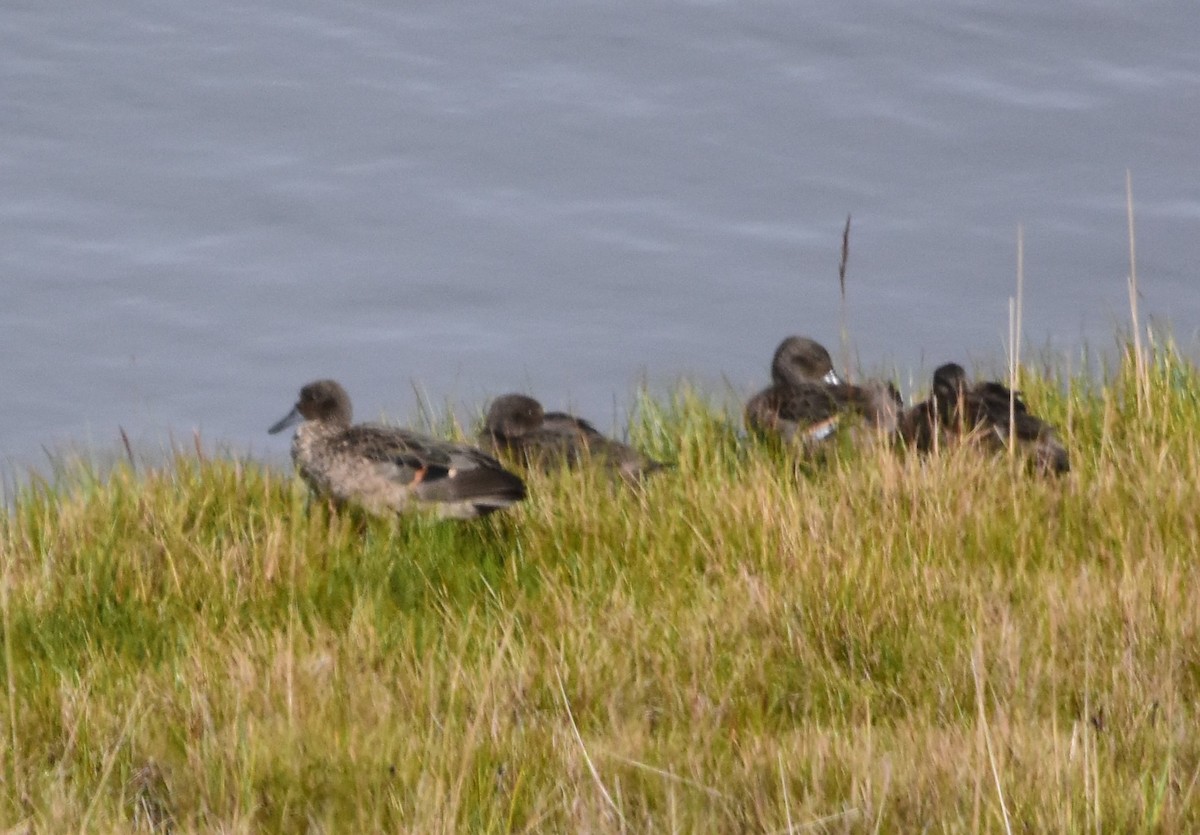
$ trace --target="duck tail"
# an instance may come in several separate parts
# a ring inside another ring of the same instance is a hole
[[[426,476],[416,488],[417,494],[422,501],[441,503],[444,514],[460,518],[480,516],[508,507],[525,498],[527,493],[523,479],[499,466],[482,466],[458,468],[430,468]]]
[[[463,482],[459,487],[481,515],[505,508],[526,498],[527,490],[523,480],[518,476],[504,469],[495,469],[481,468],[458,475]]]
[[[1057,438],[1051,436],[1039,439],[1036,448],[1035,456],[1038,467],[1047,472],[1060,475],[1070,472],[1069,456],[1067,451]]]
[[[654,473],[668,470],[677,469],[677,464],[673,462],[663,462],[647,457],[635,460],[624,462],[617,468],[622,479],[633,486],[642,483],[644,479]]]

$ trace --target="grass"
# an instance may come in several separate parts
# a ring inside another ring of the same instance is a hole
[[[1200,484],[1200,371],[1171,350],[1161,348],[1142,371],[1132,360],[1102,376],[1060,379],[1021,369],[1028,404],[1062,428],[1074,471],[1061,480],[1032,477],[1017,462],[954,449],[927,459],[872,448],[813,464],[740,439],[738,423],[689,390],[642,406],[631,435],[654,456],[679,462],[638,493],[586,472],[530,477],[531,499],[512,512],[469,524],[372,520],[311,505],[297,480],[248,461],[181,452],[165,465],[89,470],[23,488],[0,521],[4,699],[0,724],[0,829],[5,831],[448,832],[1194,832],[1200,830]]]

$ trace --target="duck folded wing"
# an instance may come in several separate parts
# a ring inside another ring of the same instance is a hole
[[[423,501],[449,503],[469,503],[481,508],[501,508],[525,498],[526,494],[524,483],[519,477],[502,469],[477,467],[465,469],[447,468],[435,465],[428,468],[421,479],[413,488],[416,495]]]
[[[1021,398],[1021,392],[1014,392],[999,382],[986,382],[975,385],[974,395],[983,402],[991,413],[1002,411],[1006,416],[1009,412],[1010,406],[1010,396],[1014,412],[1018,414],[1028,414],[1026,405]]]
[[[994,428],[1000,435],[1007,436],[1012,429],[1019,440],[1034,440],[1053,431],[1044,421],[1029,413],[1024,403],[1017,398],[1011,401],[1012,407],[1010,412],[1009,389],[995,383],[986,385],[994,388],[984,395],[978,392],[967,398],[965,405],[967,428],[985,426]]]
[[[551,413],[546,415],[545,430],[572,437],[569,453],[571,465],[589,458],[615,470],[626,480],[636,482],[644,475],[666,469],[667,465],[644,454],[632,446],[604,435],[587,420],[563,413]]]
[[[407,430],[372,424],[363,424],[349,428],[341,440],[376,465],[376,472],[392,482],[413,487],[421,499],[434,501],[463,500],[497,491],[512,502],[524,497],[524,484],[518,477],[506,471],[496,459],[473,447],[441,441]]]
[[[540,444],[547,449],[552,449],[571,465],[581,464],[588,460],[598,461],[610,466],[619,467],[640,458],[640,453],[627,445],[607,437],[586,420],[566,413],[553,412],[547,414],[539,437]]]
[[[905,444],[922,452],[929,452],[939,443],[942,435],[941,427],[934,402],[930,400],[920,402],[901,412],[898,418],[897,432]]]
[[[437,442],[410,431],[374,424],[360,424],[349,428],[337,438],[336,445],[374,463],[377,474],[399,484],[407,485],[416,480],[421,480],[431,467],[439,467],[444,470],[450,467],[450,457],[438,448]]]
[[[837,402],[822,385],[773,386],[758,393],[747,402],[744,415],[747,428],[763,437],[778,436],[789,443],[800,433],[808,440],[819,440],[831,432],[839,409]],[[813,427],[819,427],[817,436],[809,437]]]
[[[775,392],[770,400],[776,407],[779,418],[804,425],[818,423],[835,417],[842,407],[826,386],[807,386],[793,387],[789,390]]]
[[[557,432],[574,433],[587,438],[603,437],[602,433],[593,426],[589,421],[567,413],[559,412],[550,412],[545,414],[543,421],[543,427]]]
[[[987,401],[986,416],[977,414],[975,424],[976,428],[990,427],[992,431],[983,434],[991,439],[990,443],[997,448],[1007,445],[1010,438],[1014,438],[1019,446],[1033,453],[1033,459],[1037,467],[1045,471],[1061,474],[1070,471],[1069,454],[1058,438],[1054,429],[1049,423],[1029,413],[1020,401],[1016,401],[1011,415],[1008,408],[1007,389],[997,384],[990,384],[1004,391],[1004,396]]]

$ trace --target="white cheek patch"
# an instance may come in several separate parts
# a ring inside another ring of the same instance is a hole
[[[838,423],[838,419],[836,416],[811,427],[803,434],[807,442],[818,442],[822,441],[830,436],[836,431]]]

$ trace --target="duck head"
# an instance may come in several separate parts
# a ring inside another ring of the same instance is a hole
[[[539,428],[544,421],[544,410],[540,403],[533,398],[518,394],[507,394],[493,400],[488,410],[485,420],[485,429],[495,435],[510,437],[518,437]]]
[[[352,418],[351,404],[348,394],[340,384],[333,380],[326,379],[312,382],[304,386],[300,391],[299,397],[291,412],[268,429],[269,434],[275,434],[301,421],[313,421],[325,423],[335,426],[349,426]]]
[[[795,385],[803,383],[823,383],[835,385],[843,382],[834,370],[830,354],[821,344],[809,338],[798,336],[791,336],[782,341],[777,348],[772,361],[772,380],[778,385]]]
[[[956,422],[960,407],[966,395],[968,384],[965,370],[959,365],[955,363],[948,363],[936,368],[933,377],[933,398],[944,423]]]

